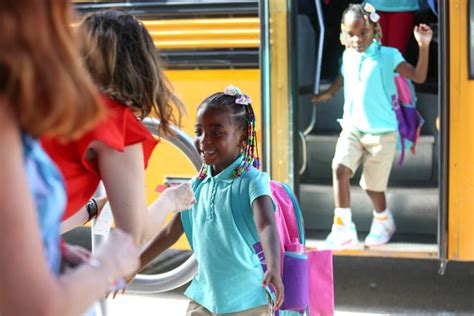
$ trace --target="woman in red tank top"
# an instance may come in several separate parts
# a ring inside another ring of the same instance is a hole
[[[183,185],[167,190],[147,210],[144,170],[154,148],[158,142],[140,120],[152,114],[160,119],[162,132],[168,133],[170,124],[176,121],[172,104],[176,105],[179,118],[184,108],[182,104],[174,95],[162,70],[156,49],[150,35],[141,22],[131,15],[122,11],[109,10],[85,15],[79,26],[79,30],[85,37],[82,51],[85,65],[103,94],[102,101],[107,110],[106,115],[94,129],[79,139],[68,143],[63,143],[59,139],[43,138],[42,143],[45,149],[61,170],[65,179],[68,199],[63,225],[63,232],[83,224],[89,219],[85,206],[94,193],[100,181],[103,181],[113,213],[116,226],[132,234],[137,244],[142,245],[157,233],[170,211],[177,211],[189,208],[194,199],[190,185]]]

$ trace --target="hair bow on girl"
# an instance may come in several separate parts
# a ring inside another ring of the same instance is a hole
[[[232,96],[236,96],[242,94],[239,88],[233,85],[228,85],[224,90],[224,94],[227,95]]]
[[[241,94],[235,101],[236,104],[247,105],[251,104],[251,99],[248,95],[244,94]]]
[[[373,23],[377,23],[380,19],[380,16],[376,11],[375,7],[369,3],[365,3],[364,8],[364,9],[368,14],[369,12],[369,18]]]
[[[251,104],[251,98],[247,95],[242,93],[240,89],[237,87],[233,85],[228,85],[224,90],[224,94],[226,95],[233,96],[237,96],[236,100],[235,101],[236,104],[244,105],[248,105]]]

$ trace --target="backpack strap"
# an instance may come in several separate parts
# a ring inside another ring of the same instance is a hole
[[[399,123],[400,119],[404,120],[403,117],[398,117],[402,115],[398,98],[398,94],[389,95],[387,88],[389,86],[389,82],[393,82],[395,86],[395,92],[397,89],[395,82],[395,75],[393,72],[385,70],[384,66],[387,58],[383,51],[384,51],[383,47],[380,47],[380,55],[379,53],[380,63],[379,67],[381,75],[382,83],[385,93],[389,99],[391,103],[396,116],[397,122],[397,130],[400,137],[401,150],[401,154],[400,159],[398,163],[399,166],[402,166],[404,160],[405,152],[405,138],[399,130]]]
[[[190,246],[193,251],[192,223],[192,220],[191,211],[187,210],[180,213],[182,226],[187,239]],[[202,181],[202,180],[197,177],[192,181],[192,189],[194,193],[196,193],[198,188]]]
[[[295,219],[298,227],[298,232],[299,240],[301,244],[305,245],[305,235],[303,217],[301,209],[299,204],[292,190],[287,184],[283,182],[279,182],[290,198],[292,202],[294,210]]]
[[[256,173],[255,169],[250,168],[250,169],[239,177],[235,178],[231,187],[231,206],[232,214],[238,230],[246,243],[252,252],[260,252],[255,248],[257,243],[259,243],[258,233],[254,222],[252,216],[246,216],[243,211],[247,205],[251,207],[248,192],[244,192],[245,186],[241,185],[243,181],[249,181]]]

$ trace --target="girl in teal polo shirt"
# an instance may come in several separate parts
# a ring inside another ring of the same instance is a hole
[[[341,26],[341,42],[346,46],[340,75],[328,90],[312,99],[317,103],[329,99],[344,85],[344,112],[341,121],[342,131],[338,140],[332,165],[335,206],[334,222],[331,232],[327,238],[328,247],[335,249],[351,248],[358,245],[356,228],[352,220],[350,204],[350,179],[360,164],[364,164],[360,185],[366,191],[374,207],[372,224],[368,235],[365,240],[366,247],[377,246],[388,242],[395,231],[395,224],[392,213],[387,207],[385,193],[395,153],[398,124],[389,96],[397,93],[394,81],[384,82],[382,75],[395,72],[417,83],[423,83],[426,78],[428,62],[428,51],[432,36],[432,31],[427,25],[421,24],[414,29],[414,34],[419,46],[419,55],[416,67],[406,62],[396,48],[380,46],[381,31],[378,22],[379,16],[371,5],[362,5],[356,4],[348,7],[343,14]]]
[[[195,144],[204,162],[197,178],[192,180],[196,202],[189,214],[192,230],[191,244],[198,263],[198,272],[184,294],[191,299],[186,315],[215,315],[228,314],[245,316],[272,315],[272,309],[277,310],[283,301],[283,287],[280,271],[280,250],[278,233],[276,227],[268,174],[258,170],[258,156],[256,150],[256,139],[255,118],[249,97],[233,86],[229,86],[222,92],[215,93],[204,100],[197,110],[197,122],[195,126]],[[231,207],[233,199],[238,198],[232,190],[232,183],[251,169],[253,177],[243,177],[239,193],[248,194],[249,205],[241,205],[241,212],[246,219],[255,223],[266,260],[266,271],[264,271],[258,257],[247,245],[236,225]],[[156,256],[176,242],[183,233],[182,220],[178,213],[141,255],[142,267],[146,266]],[[265,289],[271,284],[275,292],[273,308]]]

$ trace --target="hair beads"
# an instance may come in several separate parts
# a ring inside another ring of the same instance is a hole
[[[235,169],[233,173],[236,178],[241,175],[251,167],[249,166],[253,166],[258,169],[260,165],[259,163],[258,154],[256,144],[256,121],[253,109],[249,103],[245,106],[248,119],[247,130],[247,135],[245,145],[242,150],[243,158],[241,165]]]
[[[379,42],[381,42],[382,36],[383,36],[382,29],[379,23],[375,23],[374,30],[374,38]]]

